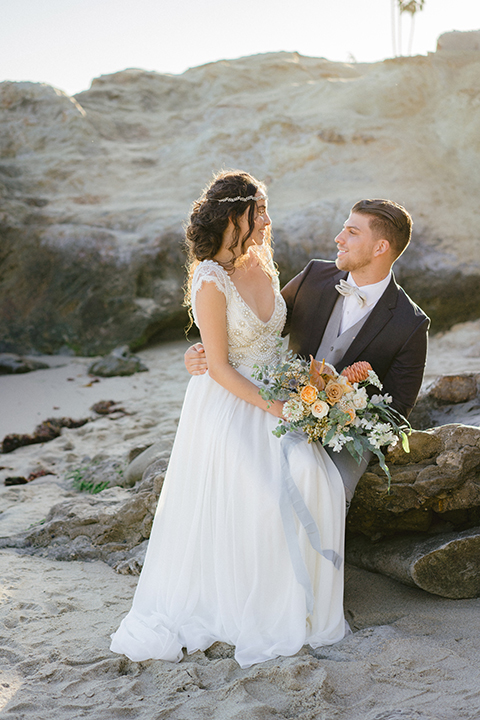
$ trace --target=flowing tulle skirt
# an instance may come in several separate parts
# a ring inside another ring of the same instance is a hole
[[[171,458],[159,502],[145,560],[131,609],[112,638],[111,649],[136,661],[148,659],[182,660],[184,647],[190,653],[207,648],[217,640],[235,645],[235,658],[243,668],[280,655],[293,655],[307,642],[313,647],[334,644],[345,635],[343,608],[344,491],[340,475],[323,449],[302,439],[285,450],[285,443],[271,434],[277,422],[276,418],[229,393],[207,375],[192,377],[188,387]],[[314,522],[313,527],[326,558],[311,545],[312,523],[306,529],[296,515],[299,504]],[[250,376],[251,370],[243,369],[245,375]]]

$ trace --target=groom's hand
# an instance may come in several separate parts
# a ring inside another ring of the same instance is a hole
[[[184,355],[184,363],[187,370],[191,375],[200,375],[205,373],[208,369],[205,352],[202,343],[196,343],[187,350]]]

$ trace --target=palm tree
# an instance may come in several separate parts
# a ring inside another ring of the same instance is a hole
[[[411,54],[413,42],[415,14],[424,8],[425,0],[391,0],[392,18],[392,37],[393,51],[394,57],[402,53],[401,17],[403,13],[407,12],[411,15],[410,32],[408,50],[408,54]],[[398,18],[397,16],[398,9]]]

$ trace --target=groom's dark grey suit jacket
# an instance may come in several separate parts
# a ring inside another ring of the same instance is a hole
[[[393,276],[391,281],[343,357],[337,364],[337,370],[341,371],[345,367],[360,360],[369,362],[383,383],[383,390],[393,397],[393,407],[407,417],[414,405],[422,382],[426,358],[429,319],[396,282]],[[311,260],[305,269],[290,281],[281,291],[288,308],[286,332],[290,331],[290,347],[294,352],[307,358],[315,355],[338,296],[335,286],[341,278],[346,279],[348,273],[338,270],[334,262],[319,260]]]

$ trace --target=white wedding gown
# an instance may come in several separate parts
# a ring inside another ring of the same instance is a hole
[[[243,668],[278,656],[293,656],[306,642],[315,647],[336,643],[346,635],[343,608],[343,562],[345,497],[341,477],[322,447],[307,443],[303,436],[289,434],[280,440],[271,433],[278,420],[268,413],[236,397],[205,374],[190,380],[144,563],[132,607],[113,637],[111,649],[136,661],[148,659],[182,660],[184,647],[190,654],[220,641],[234,645],[236,660]],[[247,305],[222,267],[213,261],[203,261],[195,270],[192,287],[193,312],[195,317],[195,295],[204,281],[213,282],[226,295],[229,360],[237,370],[250,379],[253,365],[273,362],[277,347],[277,335],[283,328],[286,312],[276,276],[272,279],[276,305],[270,321],[263,323]]]

